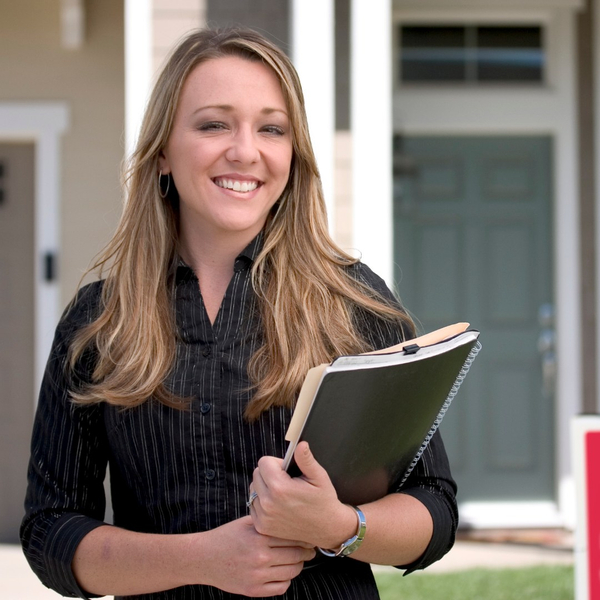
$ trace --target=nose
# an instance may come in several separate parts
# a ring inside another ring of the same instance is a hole
[[[260,152],[253,132],[249,129],[245,128],[240,128],[231,138],[231,143],[226,152],[226,158],[230,161],[245,164],[251,164],[257,162],[260,158]]]

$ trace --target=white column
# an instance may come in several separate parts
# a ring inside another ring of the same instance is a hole
[[[152,73],[152,0],[125,0],[125,143],[127,156],[131,153],[135,145],[143,114],[150,90]]]
[[[35,316],[34,333],[35,337],[34,376],[32,383],[32,399],[36,402],[43,374],[61,309],[59,278],[49,281],[44,278],[43,266],[44,256],[49,253],[60,259],[60,218],[61,178],[61,138],[70,125],[70,112],[67,104],[62,102],[21,102],[17,103],[0,103],[0,134],[4,140],[35,142],[35,262],[34,266],[35,288]]]
[[[330,229],[334,216],[334,150],[335,116],[334,0],[292,0],[291,28],[292,48],[292,58],[301,80],[305,98],[310,134],[322,180],[325,200],[329,217]]]
[[[393,261],[392,160],[391,19],[391,0],[352,0],[351,21],[351,125],[353,145],[353,218],[354,246],[361,254],[364,261],[390,285],[393,277]]]

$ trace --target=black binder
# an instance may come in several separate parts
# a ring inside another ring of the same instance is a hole
[[[375,500],[387,494],[391,487],[404,483],[439,425],[481,347],[477,330],[465,330],[468,324],[460,323],[375,353],[340,357],[328,365],[321,365],[310,370],[302,389],[286,438],[290,443],[284,461],[284,467],[293,477],[300,474],[292,456],[298,442],[307,440],[317,461],[327,470],[341,501],[351,504],[359,504]]]

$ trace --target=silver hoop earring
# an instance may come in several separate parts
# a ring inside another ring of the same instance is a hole
[[[158,184],[158,188],[160,197],[164,199],[165,198],[167,197],[169,190],[171,178],[170,177],[170,173],[167,173],[166,178],[167,176],[167,185],[166,189],[163,194],[161,183],[161,179],[163,175],[161,170],[159,171]]]

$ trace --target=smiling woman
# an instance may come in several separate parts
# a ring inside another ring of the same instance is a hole
[[[295,69],[283,52],[251,30],[195,31],[174,50],[152,93],[128,173],[127,198],[119,228],[95,266],[104,279],[80,289],[59,324],[39,399],[33,435],[25,518],[21,530],[23,548],[32,567],[46,585],[67,596],[111,595],[157,600],[264,597],[359,600],[379,597],[369,562],[400,565],[412,572],[438,560],[453,544],[457,520],[455,490],[440,437],[436,433],[407,482],[392,485],[387,496],[357,509],[340,503],[329,478],[305,444],[299,444],[294,456],[303,476],[291,479],[281,467],[286,448],[285,432],[307,369],[337,356],[390,346],[413,334],[412,322],[379,277],[338,248],[329,236],[318,171],[309,138],[301,88]],[[114,527],[104,523],[104,476],[110,465]],[[316,557],[315,547],[344,549],[353,559]]]
[[[273,70],[261,63],[232,56],[203,62],[190,73],[182,89],[171,132],[159,161],[162,174],[171,174],[179,196],[180,226],[180,248],[184,258],[197,274],[202,272],[194,257],[211,260],[211,255],[221,250],[221,237],[238,253],[261,231],[272,208],[283,192],[289,178],[292,155],[292,135],[285,100],[278,80]]]

